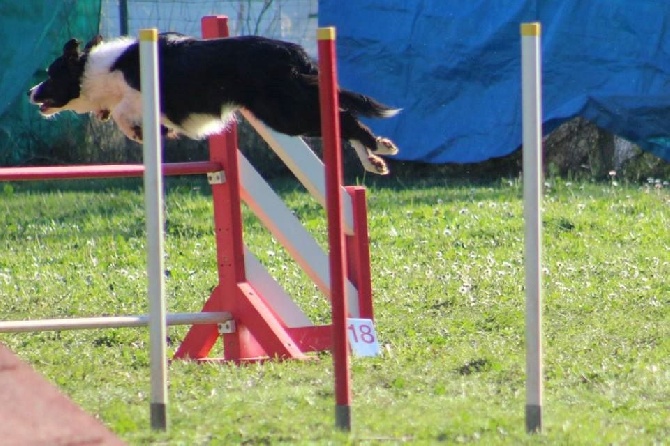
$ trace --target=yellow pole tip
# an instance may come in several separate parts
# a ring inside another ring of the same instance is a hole
[[[320,40],[335,40],[336,34],[335,27],[322,27],[317,29],[317,39]]]
[[[139,32],[139,40],[142,41],[157,41],[158,39],[158,33],[157,29],[153,28],[149,29],[141,29]]]
[[[524,36],[540,36],[541,34],[541,26],[540,22],[533,22],[531,23],[522,23],[521,26],[521,35]]]

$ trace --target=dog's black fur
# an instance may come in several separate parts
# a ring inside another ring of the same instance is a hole
[[[256,36],[201,40],[173,33],[159,35],[159,67],[161,106],[161,124],[172,133],[183,134],[192,138],[202,138],[221,130],[233,119],[233,112],[240,107],[246,109],[274,130],[290,135],[321,136],[318,82],[318,68],[300,45]],[[137,141],[141,140],[141,111],[139,45],[136,40],[126,39],[104,42],[96,37],[80,52],[78,42],[73,39],[65,44],[62,55],[48,67],[48,79],[29,91],[31,102],[40,105],[42,115],[50,116],[63,110],[70,110],[80,113],[92,112],[102,119],[112,117],[127,136]],[[370,130],[356,118],[360,115],[371,117],[390,117],[399,112],[361,94],[339,89],[341,136],[351,142],[366,169],[383,175],[388,172],[385,162],[374,154],[391,155],[397,153],[397,148],[389,139],[374,136]]]

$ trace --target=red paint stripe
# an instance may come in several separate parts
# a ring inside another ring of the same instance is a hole
[[[346,189],[352,200],[354,235],[346,237],[347,261],[348,275],[349,279],[356,288],[358,292],[359,313],[357,317],[369,319],[374,319],[372,298],[371,277],[369,242],[369,237],[367,221],[367,214],[366,191],[364,187],[360,186],[347,186]]]

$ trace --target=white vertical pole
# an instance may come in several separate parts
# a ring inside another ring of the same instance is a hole
[[[541,323],[542,285],[541,251],[542,243],[541,212],[542,134],[541,85],[541,31],[540,22],[521,24],[522,68],[523,178],[524,194],[525,246],[526,329],[526,406],[525,415],[527,432],[539,432],[542,428],[542,366]]]
[[[166,315],[164,285],[163,241],[164,237],[162,163],[160,128],[158,58],[158,34],[156,29],[142,29],[139,34],[141,83],[143,116],[143,139],[145,174],[144,178],[147,239],[147,266],[149,309],[151,388],[150,417],[152,430],[167,430],[167,388]]]

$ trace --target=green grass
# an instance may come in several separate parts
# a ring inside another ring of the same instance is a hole
[[[376,358],[353,358],[353,434],[335,431],[332,363],[328,353],[311,362],[273,362],[243,366],[172,362],[170,368],[169,434],[152,433],[149,427],[148,332],[142,329],[0,335],[1,340],[59,386],[69,396],[131,444],[396,444],[471,443],[488,444],[666,444],[670,431],[670,192],[647,187],[550,182],[544,198],[544,344],[545,384],[544,433],[530,436],[524,432],[525,379],[524,370],[523,212],[520,185],[513,181],[492,185],[459,186],[436,180],[402,184],[391,181],[370,184],[368,199],[376,325],[385,354]],[[0,191],[0,319],[12,319],[146,313],[143,201],[140,183],[86,182],[5,185]],[[210,198],[206,183],[171,180],[167,197],[167,280],[169,311],[198,311],[216,281]],[[245,242],[316,322],[328,319],[328,303],[245,208]],[[284,199],[321,243],[327,238],[322,209],[290,183],[279,186]],[[170,328],[172,353],[186,329]]]

